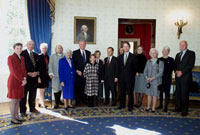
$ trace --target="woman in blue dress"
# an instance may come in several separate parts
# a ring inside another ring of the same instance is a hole
[[[72,53],[72,51],[68,49],[65,56],[59,60],[59,77],[63,92],[63,96],[65,109],[66,110],[69,108],[73,108],[71,100],[75,99],[74,98],[74,81],[76,72],[75,71],[72,58],[71,59]]]

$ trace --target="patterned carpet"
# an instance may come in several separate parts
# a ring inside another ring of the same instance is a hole
[[[28,114],[27,121],[20,125],[14,125],[10,124],[10,115],[4,115],[0,116],[0,119],[3,121],[0,125],[0,135],[72,135],[134,135],[198,135],[200,132],[200,109],[191,109],[187,117],[182,117],[178,114],[171,111],[165,113],[158,111],[155,113],[149,113],[145,112],[143,108],[139,109],[136,109],[132,112],[128,112],[127,109],[122,110],[118,110],[113,107],[101,107],[91,108],[81,107],[83,108],[70,109],[67,111],[62,110],[64,109],[52,110],[40,109],[41,113],[37,114]]]

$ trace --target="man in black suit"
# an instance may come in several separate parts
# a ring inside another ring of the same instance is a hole
[[[99,81],[98,92],[98,97],[96,98],[97,102],[95,103],[100,104],[101,104],[103,100],[103,62],[100,58],[101,56],[101,52],[98,50],[95,51],[96,60],[96,64],[97,62],[99,67],[98,72]]]
[[[80,103],[81,102],[86,104],[86,95],[84,94],[85,82],[85,78],[83,77],[83,73],[86,63],[90,62],[89,61],[89,58],[91,54],[91,52],[87,50],[85,50],[86,46],[86,42],[84,40],[80,40],[79,43],[79,47],[80,49],[73,51],[72,60],[73,58],[74,63],[74,67],[77,73],[76,77],[75,78],[75,95],[76,105],[77,107]]]
[[[182,116],[186,116],[188,113],[189,94],[189,87],[192,81],[192,70],[194,66],[195,62],[195,52],[191,51],[192,50],[187,49],[188,43],[187,45],[187,41],[184,41],[184,40],[180,42],[180,52],[176,55],[175,62],[176,80],[176,84],[175,101],[175,112],[182,112],[181,114]]]
[[[22,52],[21,54],[25,59],[25,65],[27,73],[27,83],[24,90],[24,98],[21,99],[20,104],[20,113],[24,116],[26,116],[26,109],[27,111],[26,105],[27,95],[29,92],[28,102],[29,104],[30,112],[36,113],[38,112],[35,108],[35,102],[37,89],[38,77],[39,74],[38,69],[38,56],[34,51],[33,53],[34,45],[34,41],[28,41],[26,47],[27,45],[27,49]]]
[[[105,94],[105,105],[109,104],[110,91],[111,91],[112,97],[112,106],[116,106],[116,84],[118,81],[118,61],[116,57],[114,55],[113,57],[114,49],[112,47],[108,47],[107,50],[107,54],[109,56],[104,59],[105,62],[104,67],[104,78]]]
[[[133,92],[134,88],[135,77],[137,70],[137,60],[135,55],[130,52],[129,53],[130,47],[130,46],[129,42],[124,42],[126,43],[123,43],[124,54],[122,54],[118,56],[119,66],[119,77],[120,95],[120,106],[117,108],[120,109],[125,108],[126,96],[126,91],[128,94],[128,111],[132,111],[134,102]]]

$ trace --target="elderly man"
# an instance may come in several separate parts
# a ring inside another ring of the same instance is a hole
[[[27,111],[26,105],[27,95],[29,92],[28,102],[29,104],[30,112],[35,113],[36,113],[39,111],[35,109],[35,103],[37,88],[38,74],[39,76],[38,67],[38,53],[37,55],[34,51],[33,53],[34,45],[34,41],[30,40],[32,41],[28,41],[26,45],[27,47],[27,49],[23,51],[22,50],[21,57],[22,55],[25,59],[25,65],[27,73],[27,83],[25,87],[24,94],[24,98],[21,99],[20,104],[20,114],[21,112],[22,116],[26,116],[26,109]]]
[[[81,103],[79,102],[86,103],[86,95],[84,93],[85,82],[85,78],[83,76],[83,72],[86,65],[89,61],[89,59],[91,52],[85,49],[86,47],[86,42],[84,40],[80,40],[79,43],[79,47],[80,49],[74,51],[72,57],[72,58],[74,62],[74,67],[77,73],[76,77],[75,78],[75,94],[76,106],[77,106]]]
[[[59,105],[64,105],[64,103],[60,101],[61,95],[62,90],[61,85],[59,80],[58,67],[59,60],[64,56],[63,52],[63,48],[62,45],[57,45],[55,51],[56,52],[52,55],[51,55],[48,67],[49,68],[48,73],[49,71],[49,75],[52,81],[52,89],[54,93],[55,101],[54,109],[60,108],[59,107]]]
[[[90,35],[88,33],[88,29],[87,25],[82,25],[81,28],[81,33],[78,34],[77,39],[78,43],[80,40],[85,40],[87,42],[92,42]]]
[[[180,42],[180,52],[176,55],[175,60],[176,81],[176,85],[175,100],[175,112],[182,112],[181,114],[182,116],[186,116],[188,113],[189,94],[189,87],[192,81],[192,70],[194,66],[195,62],[195,52],[191,51],[192,50],[187,49],[188,45],[187,41],[184,40]]]

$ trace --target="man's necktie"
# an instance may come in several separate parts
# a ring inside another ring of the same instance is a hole
[[[86,58],[84,50],[82,53],[84,63],[86,63]]]
[[[32,63],[35,68],[36,65],[35,60],[33,54],[32,50],[31,52],[30,50],[30,56]]]
[[[179,57],[180,63],[182,61],[182,57],[183,53],[181,50]]]
[[[127,61],[127,57],[128,59],[127,54],[125,54],[125,58],[124,65],[126,65]]]
[[[107,61],[108,67],[110,64],[110,57],[108,57]]]

